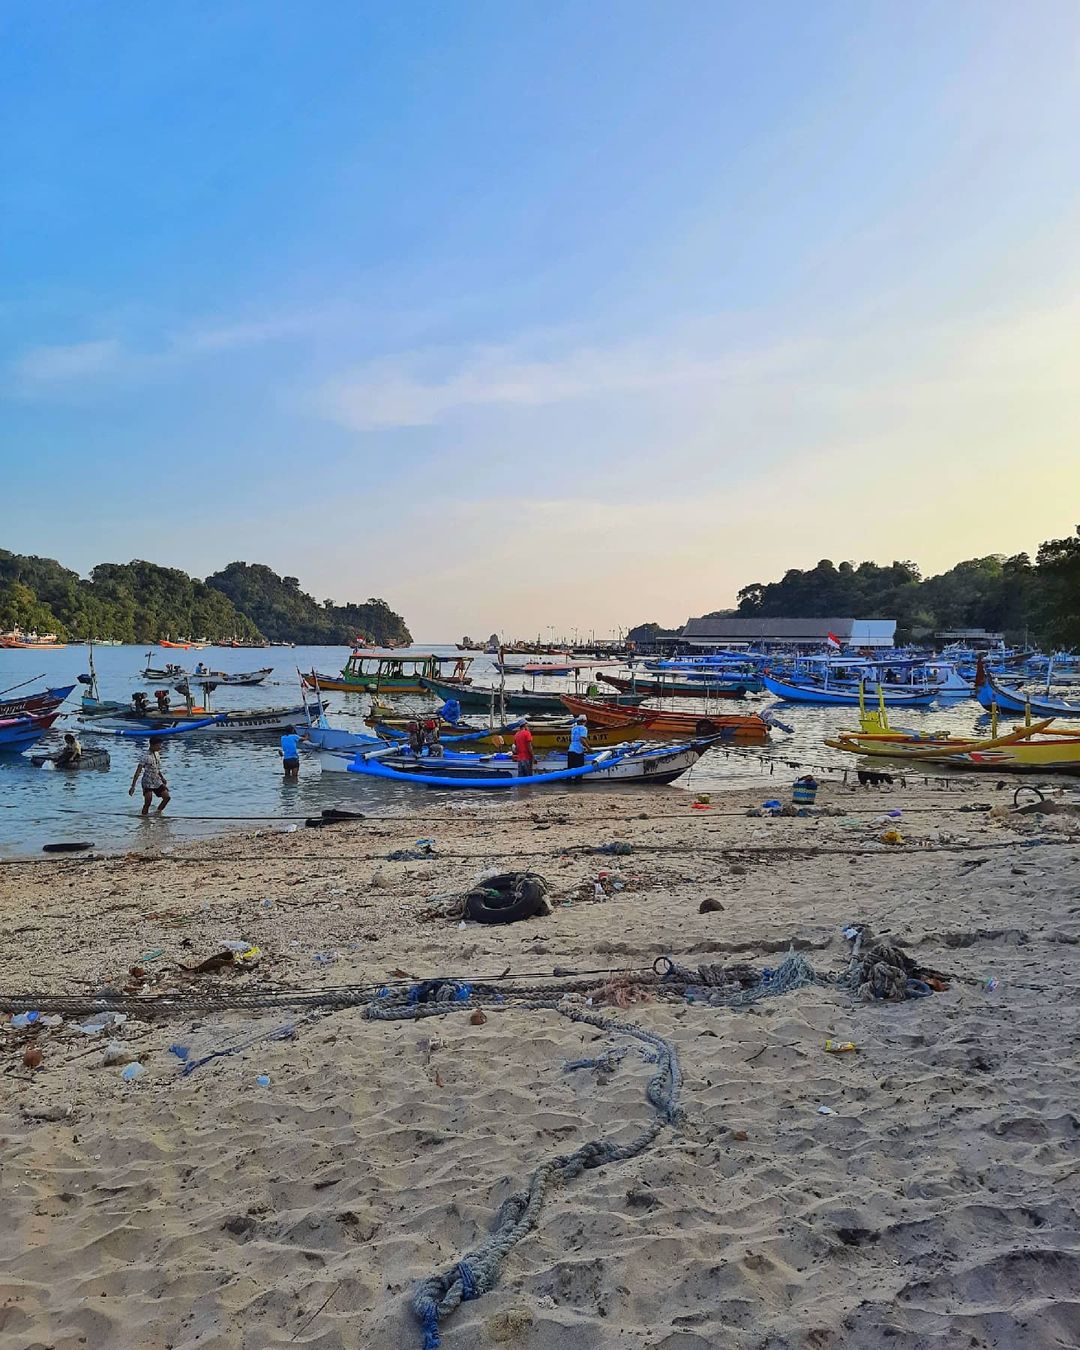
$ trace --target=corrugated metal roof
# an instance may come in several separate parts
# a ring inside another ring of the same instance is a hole
[[[802,619],[772,618],[719,617],[692,619],[682,629],[682,637],[752,638],[761,637],[788,638],[792,640],[820,638],[825,639],[830,632],[842,639],[850,635],[856,621],[849,618],[806,618]]]

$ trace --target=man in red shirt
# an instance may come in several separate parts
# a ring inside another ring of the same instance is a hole
[[[513,757],[517,764],[518,776],[532,776],[534,772],[534,761],[533,736],[526,722],[515,734],[513,742]]]

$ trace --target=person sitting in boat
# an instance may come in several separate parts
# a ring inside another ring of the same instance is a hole
[[[54,759],[54,763],[57,768],[73,768],[77,767],[82,756],[82,746],[73,733],[66,733],[64,737],[64,747]]]
[[[465,660],[460,656],[456,659],[451,680],[454,682],[464,682],[467,668]]]
[[[896,671],[892,668],[888,668],[885,673],[883,683],[893,685],[899,683],[899,677]]]
[[[197,664],[194,671],[194,675],[200,677],[205,676],[210,674],[209,668],[201,659]]]
[[[424,723],[422,737],[423,753],[431,757],[441,757],[443,753],[443,747],[440,740],[440,726],[438,717],[428,717]]]

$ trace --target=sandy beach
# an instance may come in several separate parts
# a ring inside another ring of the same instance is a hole
[[[761,793],[714,794],[705,810],[680,790],[545,793],[471,806],[417,804],[416,813],[295,831],[223,836],[158,855],[18,862],[0,867],[0,990],[4,996],[129,991],[148,1009],[100,1036],[80,1033],[87,1011],[16,1031],[2,998],[0,1346],[14,1350],[253,1350],[285,1346],[387,1350],[423,1344],[409,1301],[416,1282],[447,1268],[484,1239],[500,1205],[540,1163],[599,1137],[631,1138],[654,1117],[644,1090],[655,1069],[630,1040],[509,999],[417,1021],[369,1021],[363,1007],[221,1008],[153,1015],[153,1001],[174,992],[223,994],[409,984],[435,977],[544,985],[582,971],[568,1002],[658,1033],[678,1051],[681,1115],[635,1158],[589,1171],[551,1190],[534,1229],[508,1254],[496,1287],[443,1320],[445,1350],[503,1345],[528,1350],[785,1350],[1067,1347],[1080,1344],[1080,1120],[1076,1102],[1080,827],[1074,819],[1006,818],[1013,792],[970,781],[878,791],[827,785],[809,817],[748,817]],[[793,946],[821,973],[845,970],[853,922],[896,937],[919,964],[944,973],[947,988],[902,1002],[860,1001],[844,988],[814,984],[740,1008],[710,1006],[620,978],[666,954],[682,966],[779,963]],[[548,880],[553,913],[506,926],[466,923],[438,912],[488,871],[529,868]],[[202,975],[187,971],[233,942],[259,953]],[[102,1060],[110,1038],[145,1068],[132,1082]],[[435,856],[407,862],[385,856],[431,838]],[[602,1067],[564,1071],[563,1063],[629,1047]],[[856,1044],[851,1053],[826,1053],[828,1039]]]

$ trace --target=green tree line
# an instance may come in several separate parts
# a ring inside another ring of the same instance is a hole
[[[925,578],[912,561],[895,561],[886,567],[870,561],[860,563],[821,561],[812,569],[789,569],[779,581],[746,585],[737,593],[738,609],[717,611],[705,617],[821,618],[836,617],[897,619],[897,641],[919,641],[944,631],[963,628],[980,628],[1004,633],[1011,641],[1028,640],[1055,647],[1080,648],[1080,529],[1073,536],[1043,542],[1033,562],[1028,554],[994,555],[963,561],[941,574]],[[665,631],[650,623],[630,632],[644,637]]]
[[[404,620],[379,599],[336,607],[328,600],[321,605],[300,590],[296,578],[281,578],[264,566],[235,563],[203,582],[180,570],[143,561],[98,564],[85,579],[53,559],[21,555],[0,548],[0,631],[52,632],[67,640],[94,638],[140,643],[162,638],[255,641],[262,639],[342,645],[362,636],[373,642],[410,641]]]

